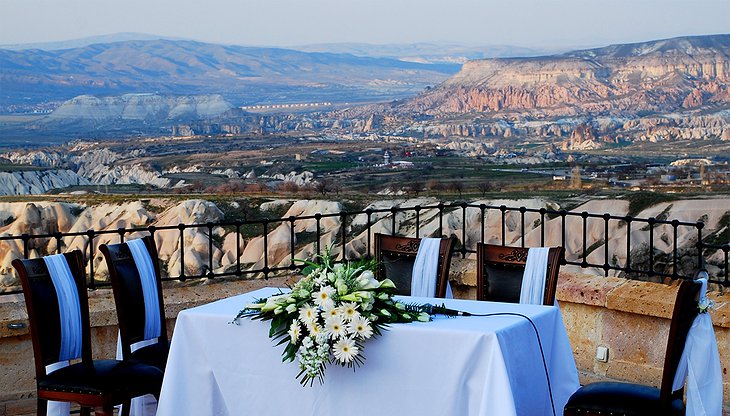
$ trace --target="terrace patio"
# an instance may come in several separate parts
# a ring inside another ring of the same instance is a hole
[[[0,237],[0,244],[11,244],[21,250],[16,254],[29,257],[50,246],[60,252],[82,242],[87,259],[97,259],[99,243],[126,239],[148,232],[154,235],[175,234],[179,247],[179,275],[166,274],[165,300],[168,332],[172,332],[177,315],[181,310],[263,287],[281,287],[295,279],[299,269],[292,259],[308,257],[333,243],[333,250],[349,260],[372,253],[372,233],[381,232],[419,236],[456,234],[460,243],[455,254],[450,278],[457,298],[474,299],[476,283],[473,249],[477,241],[520,246],[561,245],[567,248],[566,261],[559,278],[557,296],[583,384],[598,380],[624,380],[656,385],[661,374],[676,279],[691,277],[691,272],[710,258],[714,290],[710,295],[718,307],[711,312],[724,372],[730,360],[730,295],[721,292],[728,283],[728,244],[717,245],[703,237],[704,223],[663,217],[635,218],[631,216],[557,210],[545,208],[463,203],[375,208],[354,212],[331,212],[248,221],[153,226]],[[24,305],[17,289],[0,296],[0,358],[3,362],[0,401],[0,415],[34,414],[32,355]],[[114,356],[117,335],[116,316],[111,292],[95,261],[88,262],[93,350],[97,358]],[[217,229],[229,229],[235,237],[231,264],[221,265],[226,243],[215,238]],[[193,252],[202,259],[203,267],[189,267],[190,251],[184,247],[194,244],[207,250]],[[248,245],[260,244],[262,256],[251,262],[243,255]],[[609,348],[607,362],[595,359],[598,346]],[[246,236],[244,230],[260,229],[259,237]],[[729,398],[730,383],[724,382],[725,399]]]

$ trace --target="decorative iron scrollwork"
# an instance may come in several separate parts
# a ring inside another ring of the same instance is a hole
[[[116,252],[114,258],[115,261],[122,261],[133,260],[133,256],[132,256],[131,252],[126,251],[122,250],[116,250]]]
[[[513,250],[506,254],[499,254],[499,259],[502,260],[512,262],[520,262],[522,263],[526,262],[528,252],[524,250]]]
[[[420,240],[412,240],[405,244],[396,244],[396,249],[399,250],[407,252],[412,252],[417,253],[420,245]]]
[[[47,275],[48,271],[47,268],[42,265],[38,263],[31,263],[28,268],[27,266],[26,268],[27,274],[29,278],[34,278],[39,277],[43,278]]]

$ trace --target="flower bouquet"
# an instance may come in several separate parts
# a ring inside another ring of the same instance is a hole
[[[318,263],[304,261],[307,265],[303,271],[304,277],[295,284],[288,293],[283,293],[258,300],[238,313],[234,322],[244,317],[271,321],[269,337],[280,342],[276,345],[286,344],[282,361],[298,361],[300,371],[296,378],[304,385],[311,385],[316,378],[322,384],[327,364],[334,362],[343,366],[355,368],[363,364],[365,358],[362,353],[364,340],[381,335],[386,326],[393,323],[403,323],[415,321],[430,321],[430,316],[418,307],[401,303],[391,298],[395,292],[395,284],[389,279],[381,281],[376,280],[373,273],[376,264],[372,260],[336,264],[332,258],[329,250],[327,250]]]

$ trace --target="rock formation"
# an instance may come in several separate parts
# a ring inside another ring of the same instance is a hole
[[[91,183],[85,178],[81,177],[71,170],[61,169],[54,169],[50,170],[26,170],[7,172],[0,172],[0,195],[15,195],[44,194],[51,190],[73,186],[82,185],[88,185]]]
[[[36,194],[46,193],[51,190],[80,185],[140,184],[161,187],[169,187],[173,185],[169,179],[161,177],[165,172],[155,171],[136,162],[135,158],[145,155],[143,149],[134,149],[123,155],[95,143],[81,143],[67,150],[51,151],[9,152],[1,156],[14,164],[29,165],[44,168],[66,168],[62,170],[58,169],[31,171],[0,172],[0,194],[11,195]]]
[[[232,105],[219,95],[187,96],[164,96],[156,94],[126,94],[121,96],[103,97],[97,97],[89,95],[78,96],[65,102],[50,115],[50,119],[76,119],[100,121],[109,120],[147,120],[152,121],[182,119],[193,119],[213,117],[221,114],[231,109]]]
[[[712,36],[679,38],[572,52],[561,55],[533,58],[492,59],[467,62],[458,74],[406,104],[405,108],[434,115],[455,113],[490,112],[517,110],[545,110],[547,114],[625,114],[640,111],[664,112],[697,107],[710,103],[728,102],[730,94],[727,83],[730,79],[730,35]]]

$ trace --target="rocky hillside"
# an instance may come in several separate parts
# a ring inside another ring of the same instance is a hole
[[[730,103],[730,35],[689,37],[613,46],[543,57],[477,60],[466,63],[458,74],[436,87],[403,105],[402,110],[425,112],[433,115],[514,111],[552,116],[590,114],[634,114],[642,112],[669,112],[706,106],[724,106]]]
[[[259,167],[256,159],[257,172],[250,166],[246,169],[234,162],[221,163],[224,154],[240,150],[240,144],[225,139],[218,142],[194,139],[189,142],[170,143],[170,138],[159,138],[134,141],[100,142],[80,141],[41,150],[19,151],[0,153],[0,190],[0,195],[14,195],[43,194],[53,190],[77,186],[142,185],[146,188],[179,188],[190,185],[210,186],[230,182],[237,186],[260,181],[275,186],[287,182],[302,186],[313,185],[317,180],[314,174],[308,170],[288,171],[273,164]],[[262,142],[270,150],[273,145],[269,142]],[[284,147],[285,143],[276,145]],[[104,191],[110,192],[105,186]]]
[[[45,194],[54,189],[64,188],[81,185],[90,185],[89,181],[70,170],[64,169],[54,169],[50,170],[25,170],[9,172],[0,172],[0,195],[20,195]]]
[[[150,185],[158,187],[170,187],[178,185],[163,177],[165,172],[156,170],[140,162],[139,157],[144,156],[145,152],[139,149],[131,149],[123,155],[103,146],[98,146],[94,143],[83,143],[54,150],[2,153],[3,158],[17,165],[44,168],[39,171],[31,171],[35,176],[23,171],[2,173],[0,175],[11,175],[17,182],[4,181],[0,180],[0,194],[13,195],[36,194],[46,193],[50,190],[79,185],[102,185],[133,184]],[[46,179],[42,182],[45,186],[38,186],[36,176],[44,178],[59,178],[53,181]]]
[[[219,206],[209,201],[193,200],[178,202],[155,200],[91,206],[76,203],[34,202],[0,203],[0,237],[59,232],[82,232],[88,230],[115,230],[121,227],[143,227],[152,225],[203,224],[226,219],[223,212],[233,213],[240,206],[234,202]],[[296,258],[310,258],[316,249],[313,236],[317,229],[317,220],[296,220],[293,229],[288,221],[271,223],[267,237],[268,251],[264,250],[264,237],[251,232],[237,236],[234,227],[214,227],[210,236],[206,227],[187,229],[184,234],[184,247],[180,243],[180,233],[177,229],[158,231],[155,235],[164,274],[179,276],[183,266],[187,275],[199,275],[211,269],[218,272],[234,271],[238,260],[246,271],[264,267],[264,253],[268,254],[268,267],[287,266],[291,263],[290,244],[294,236]],[[636,216],[675,219],[689,222],[704,221],[703,235],[706,241],[726,241],[730,215],[727,199],[664,202],[644,209]],[[320,242],[325,248],[344,232],[347,237],[346,252],[349,259],[368,254],[368,220],[372,225],[371,232],[392,233],[391,214],[387,211],[372,214],[369,220],[365,214],[350,219],[344,229],[339,216],[323,217],[320,223],[323,235]],[[421,236],[437,235],[441,223],[445,235],[455,235],[461,243],[472,249],[481,238],[480,209],[474,208],[463,214],[462,210],[447,211],[441,222],[438,209],[422,209],[420,219]],[[292,201],[279,200],[260,204],[261,216],[288,218],[342,212],[343,204],[335,201],[307,200]],[[570,261],[582,261],[583,218],[569,216],[564,224],[560,217],[548,218],[544,225],[546,245],[562,245],[562,228],[566,229],[566,258]],[[0,240],[0,287],[17,288],[17,282],[10,266],[11,260],[22,255],[23,245],[20,240]],[[676,235],[681,273],[690,274],[696,262],[696,231],[691,227],[679,227]],[[608,223],[609,264],[626,265],[627,226],[617,219]],[[657,270],[670,268],[674,237],[672,226],[659,225],[654,228],[654,254]],[[598,264],[604,263],[604,222],[599,219],[589,219],[586,224],[588,262]],[[647,268],[649,228],[636,225],[631,228],[632,268]],[[594,200],[575,208],[576,212],[608,213],[624,216],[629,212],[630,204],[625,200]],[[508,245],[520,245],[522,223],[519,211],[507,211],[505,218],[505,238]],[[485,242],[501,243],[501,212],[489,210],[484,219]],[[538,213],[526,213],[524,222],[527,246],[539,245],[543,226]],[[558,208],[556,204],[540,199],[471,201],[476,204]],[[392,207],[434,206],[438,201],[426,198],[374,202],[369,207],[375,209]],[[34,257],[57,251],[57,240],[53,238],[30,239],[30,255]],[[398,234],[415,236],[414,210],[398,216]],[[723,272],[724,253],[706,253],[709,271],[715,275]],[[81,249],[88,252],[88,237],[79,236],[63,239],[63,250]],[[464,268],[455,267],[451,278],[457,284],[474,277],[473,265],[465,263]],[[92,260],[99,280],[106,277],[105,263],[97,249]],[[93,244],[119,241],[116,233],[98,235]],[[335,246],[335,251],[341,255],[341,246]],[[213,253],[208,252],[211,238]],[[603,270],[591,270],[601,276]],[[240,257],[236,258],[238,240]],[[183,251],[185,264],[180,263]]]

